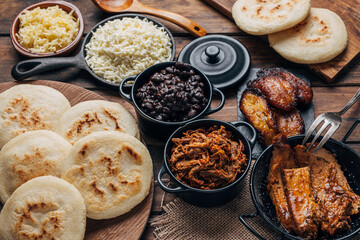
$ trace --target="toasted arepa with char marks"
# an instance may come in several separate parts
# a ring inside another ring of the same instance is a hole
[[[135,119],[121,104],[113,102],[101,100],[91,100],[82,102],[74,106],[64,113],[59,120],[56,132],[73,144],[81,138],[94,132],[103,131],[117,131],[128,134],[137,138],[141,137],[140,136],[139,132]]]
[[[41,85],[21,84],[13,87],[1,93],[0,94],[0,149],[10,140],[16,136],[28,131],[39,130],[44,129],[49,130],[53,130],[60,116],[71,107],[69,102],[63,94],[53,88]]]
[[[294,27],[277,33],[269,34],[268,37],[270,44],[280,55],[289,60],[297,63],[310,64],[326,62],[332,59],[341,53],[347,47],[348,37],[346,27],[341,18],[335,13],[329,10],[320,8],[311,8],[310,14],[305,20]]]
[[[147,195],[149,191],[153,174],[153,170],[151,157],[147,149],[139,140],[132,136],[115,131],[103,131],[93,133],[77,141],[73,146],[63,164],[62,171],[62,178],[75,186],[81,193],[85,201],[87,209],[87,217],[95,219],[107,219],[116,217],[129,211],[143,200]]]
[[[263,35],[280,31],[294,26],[306,18],[309,13],[311,5],[310,4],[310,0],[237,0],[233,6],[232,13],[233,18],[240,29],[250,34],[257,35]]]
[[[81,240],[84,238],[86,222],[86,209],[84,200],[79,192],[74,186],[59,178],[51,176],[42,176],[31,180],[22,185],[16,190],[5,204],[0,215],[0,239],[13,240],[39,239],[74,240]]]
[[[0,200],[4,204],[7,200],[16,189],[27,181],[40,176],[52,175],[60,178],[63,159],[67,156],[71,148],[71,144],[59,135],[51,131],[45,130],[37,130],[24,133],[14,138],[4,145],[0,152]]]

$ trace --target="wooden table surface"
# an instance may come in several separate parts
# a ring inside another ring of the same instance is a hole
[[[236,25],[230,20],[201,0],[141,0],[141,2],[150,6],[175,12],[183,15],[191,19],[206,29],[209,34],[226,34],[242,42],[248,49],[251,55],[252,68],[280,66],[303,69],[307,71],[305,67],[285,60],[269,47],[267,43],[259,38],[247,34],[238,29]],[[315,76],[310,77],[314,95],[315,116],[327,111],[339,111],[360,87],[360,67],[358,58],[338,80],[330,85]],[[0,83],[13,81],[10,72],[13,65],[24,58],[17,53],[13,47],[9,35],[9,31],[12,20],[20,10],[29,5],[41,1],[35,0],[29,0],[25,1],[17,0],[10,1],[0,0]],[[75,68],[69,68],[35,76],[31,79],[56,80],[80,86],[92,91],[112,101],[122,103],[128,110],[134,114],[134,110],[131,105],[122,100],[116,90],[109,89],[94,82],[90,74]],[[90,0],[73,0],[72,3],[79,7],[84,17],[85,23],[85,34],[99,21],[110,16],[95,7]],[[226,91],[226,102],[224,108],[218,112],[207,117],[227,121],[237,121],[237,109],[236,88]],[[333,138],[340,140],[355,120],[360,118],[360,103],[356,103],[343,117],[343,124],[335,134]],[[161,19],[158,19],[170,29],[174,36],[176,43],[176,53],[178,54],[182,48],[194,38],[182,29],[173,24]],[[155,180],[155,189],[154,200],[150,217],[162,214],[161,206],[175,198],[173,194],[164,194]],[[154,164],[154,176],[156,176],[161,165],[163,144],[148,138],[145,139],[152,156]],[[154,239],[151,227],[147,226],[141,239]],[[360,140],[360,125],[352,136],[352,140]],[[360,153],[360,145],[351,145],[356,151]],[[77,53],[78,49],[73,54]]]

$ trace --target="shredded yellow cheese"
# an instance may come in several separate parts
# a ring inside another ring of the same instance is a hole
[[[18,33],[16,35],[20,44],[25,48],[34,53],[44,53],[57,51],[69,45],[75,38],[79,30],[79,20],[73,16],[73,10],[69,13],[63,10],[57,5],[42,9],[38,7],[31,10],[25,10],[24,13],[19,16],[20,21]]]
[[[134,18],[126,17],[125,18],[112,20],[97,28],[86,47],[86,58],[87,63],[94,73],[106,80],[117,83],[121,82],[125,77],[137,74],[149,67],[160,62],[169,61],[171,57],[171,39],[163,27],[156,26],[153,22],[146,19],[141,20],[137,17]]]

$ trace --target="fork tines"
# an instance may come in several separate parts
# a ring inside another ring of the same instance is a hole
[[[307,151],[309,151],[313,145],[322,133],[327,129],[328,129],[326,133],[318,145],[314,152],[314,153],[324,145],[333,134],[334,134],[341,124],[341,117],[334,113],[328,112],[322,114],[318,116],[308,130],[302,143],[302,145],[306,145],[305,144],[309,138],[313,133],[317,127],[318,127],[322,124],[321,128],[319,130],[307,148]]]

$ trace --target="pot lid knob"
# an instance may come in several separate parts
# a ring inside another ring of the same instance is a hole
[[[195,39],[183,48],[178,57],[178,61],[183,61],[190,64],[205,74],[214,86],[220,89],[229,88],[234,85],[241,82],[248,72],[251,63],[250,56],[246,48],[237,40],[231,37],[224,35],[217,35],[209,35]]]
[[[216,46],[212,45],[210,46],[205,49],[205,53],[207,57],[206,61],[209,63],[215,63],[219,62],[220,58],[219,60],[218,56],[220,52],[220,49]]]

